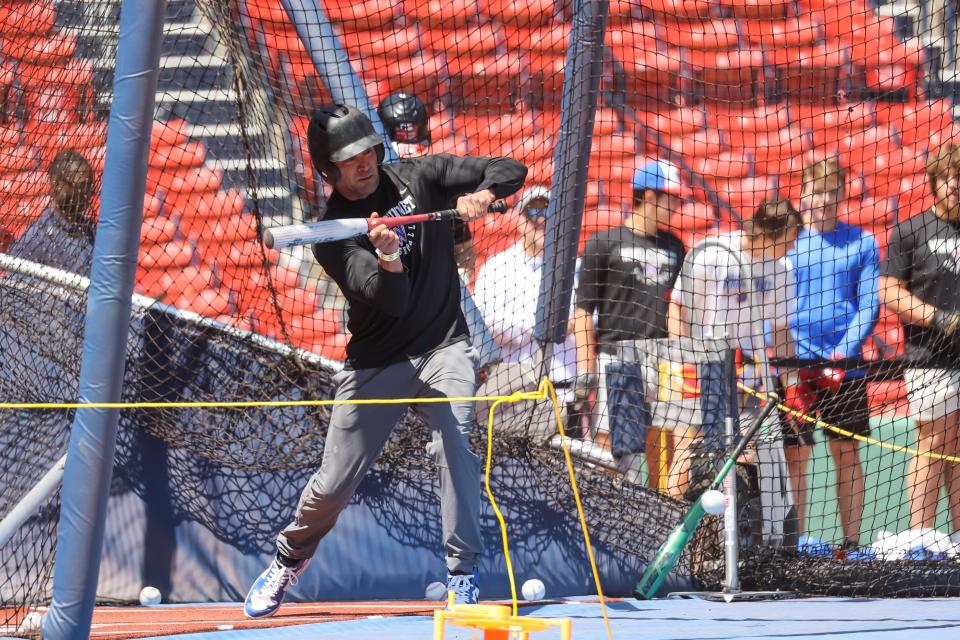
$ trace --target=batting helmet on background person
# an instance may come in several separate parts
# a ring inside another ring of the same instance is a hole
[[[384,160],[384,140],[375,130],[369,118],[356,107],[344,105],[331,105],[321,107],[312,114],[307,133],[308,148],[315,168],[329,183],[334,183],[340,175],[333,163],[346,160],[372,148],[376,148],[378,163]]]
[[[429,145],[431,141],[427,112],[423,102],[414,95],[398,92],[390,95],[384,99],[378,108],[378,113],[384,125],[387,134],[394,143],[403,144]]]

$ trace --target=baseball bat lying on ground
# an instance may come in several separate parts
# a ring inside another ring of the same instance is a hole
[[[434,212],[401,216],[370,218],[337,219],[274,227],[264,230],[263,241],[266,247],[279,249],[296,245],[313,244],[337,241],[366,234],[378,225],[383,225],[390,228],[423,222],[448,221],[460,218],[459,214],[454,208]],[[501,213],[507,210],[505,201],[498,201],[488,207],[489,213]]]

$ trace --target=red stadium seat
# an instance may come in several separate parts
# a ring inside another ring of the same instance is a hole
[[[473,24],[459,28],[436,28],[424,30],[421,37],[424,47],[438,54],[445,54],[448,60],[464,58],[479,59],[494,53],[505,40],[505,31],[501,25],[494,23],[488,23],[483,25]]]
[[[891,118],[891,123],[896,127],[900,134],[902,143],[906,145],[921,144],[935,134],[945,130],[950,130],[954,122],[952,108],[942,101],[934,101],[929,103],[919,103],[914,106],[905,108],[901,117],[897,118]]]
[[[622,61],[627,61],[632,59],[642,52],[656,51],[662,48],[662,42],[657,36],[656,25],[653,21],[645,20],[636,20],[622,24],[608,25],[605,35],[605,42],[610,48],[615,58]]]
[[[5,37],[0,44],[0,53],[9,58],[35,65],[63,65],[65,61],[73,57],[76,50],[76,42],[74,37],[70,35],[55,33],[47,35],[31,35],[18,32],[16,36]]]
[[[546,108],[560,103],[562,96],[566,58],[565,54],[548,54],[530,53],[527,58],[528,66],[528,80],[525,86],[530,97],[531,104],[537,108]]]
[[[177,226],[171,218],[163,217],[150,217],[144,219],[140,232],[140,239],[141,245],[165,243],[174,240],[177,234]]]
[[[149,166],[153,168],[173,168],[180,167],[185,168],[202,166],[206,158],[206,147],[203,142],[195,141],[177,145],[165,146],[158,146],[151,154],[149,160]]]
[[[625,85],[623,88],[625,101],[628,106],[641,111],[652,111],[663,108],[670,103],[673,95],[680,90],[682,64],[679,50],[672,49],[664,51],[648,51],[640,52],[632,59],[623,61]]]
[[[713,4],[712,0],[638,0],[639,5],[646,9],[663,16],[678,17],[682,17],[692,19],[709,17],[712,13],[711,9]]]
[[[38,169],[39,163],[37,148],[27,145],[7,146],[0,143],[0,174],[4,174],[13,172],[30,171]]]
[[[138,265],[145,269],[179,267],[190,265],[193,259],[193,250],[189,243],[182,241],[170,241],[141,247],[138,259]]]
[[[840,88],[845,77],[847,57],[845,46],[835,41],[824,45],[772,48],[765,50],[765,62],[772,70],[776,84],[774,97],[784,100],[829,104],[836,104],[841,101]]]
[[[635,128],[637,132],[651,139],[658,137],[666,144],[672,136],[688,135],[700,130],[708,123],[702,107],[683,107],[677,109],[658,111],[642,114],[642,123],[637,123]]]
[[[206,317],[215,318],[232,313],[232,307],[229,296],[215,289],[208,288],[197,291],[187,291],[175,298],[174,303],[176,307],[190,311]]]
[[[723,180],[717,180],[714,184],[718,196],[734,208],[742,219],[752,217],[756,209],[764,200],[779,197],[775,189],[776,184],[774,178],[767,176],[761,176],[750,178],[735,178]]]
[[[29,35],[38,36],[49,34],[54,28],[56,17],[56,8],[53,2],[40,1],[42,2],[9,2],[0,4],[0,34],[5,38]]]
[[[152,168],[147,171],[147,189],[151,191],[157,189],[162,189],[165,193],[173,192],[177,193],[190,192],[217,191],[222,183],[223,170],[202,166],[197,167],[169,168]]]
[[[727,51],[689,51],[686,56],[693,75],[688,92],[693,94],[695,99],[726,105],[751,105],[756,103],[760,93],[759,86],[763,64],[763,53],[758,49],[736,49]]]
[[[727,108],[718,103],[707,110],[707,121],[710,126],[725,131],[774,131],[786,127],[790,123],[789,110],[785,104],[776,104],[766,105],[754,108],[745,108],[739,107]]]
[[[474,141],[486,140],[486,146],[498,144],[501,139],[532,135],[536,129],[533,111],[523,110],[523,111],[494,114],[461,114],[454,117],[453,127],[458,135],[465,136]]]
[[[161,146],[169,146],[178,145],[187,142],[188,138],[188,131],[189,123],[185,120],[175,119],[173,120],[154,122],[152,127],[150,143],[151,152],[154,153]]]
[[[528,51],[543,54],[552,54],[561,55],[565,54],[569,45],[570,24],[558,24],[550,26],[532,27],[527,26],[519,27],[508,25],[504,32],[504,40],[508,51]]]
[[[691,159],[700,156],[718,155],[727,148],[719,132],[710,128],[687,135],[673,137],[670,142],[671,149],[685,157]]]
[[[746,3],[742,0],[717,0],[717,4],[726,14],[739,18],[748,18],[740,23],[748,25],[758,19],[765,19],[786,18],[789,14],[793,5],[793,0],[750,0]]]
[[[49,187],[49,181],[45,171],[34,170],[32,171],[19,171],[0,174],[0,197],[5,201],[12,200],[11,196],[22,197],[34,197],[46,195]]]
[[[179,215],[181,220],[181,229],[186,234],[191,221],[198,218],[225,217],[241,213],[245,207],[245,200],[243,195],[239,190],[232,189],[224,191],[177,192],[172,191],[163,194],[165,207],[170,214]]]
[[[385,56],[397,60],[410,57],[418,53],[421,47],[420,35],[417,29],[412,27],[395,27],[379,30],[344,31],[341,37],[341,41],[348,52],[353,56],[359,58]]]
[[[388,27],[393,25],[399,17],[399,4],[386,0],[353,0],[345,3],[335,3],[327,2],[326,11],[328,18],[333,22],[340,24],[346,30],[368,30]]]
[[[758,173],[770,173],[766,169],[759,166],[771,161],[776,162],[780,160],[801,155],[810,148],[810,142],[800,127],[796,124],[773,131],[759,131],[755,132],[746,130],[736,131],[729,131],[728,140],[731,147],[749,152],[758,164],[756,169]]]
[[[467,110],[477,113],[504,112],[514,108],[520,97],[519,78],[522,67],[519,56],[494,54],[486,57],[465,59],[457,57],[447,59],[447,69],[450,79],[450,94],[451,106],[456,110]]]
[[[692,171],[701,176],[712,179],[739,178],[747,177],[751,170],[751,164],[748,155],[740,151],[725,151],[715,156],[700,156],[693,158],[691,165]]]
[[[859,200],[848,198],[839,207],[838,216],[843,221],[856,226],[867,228],[878,226],[885,226],[891,222],[895,213],[896,203],[890,199],[882,198],[877,199],[871,198],[864,198]]]
[[[471,152],[471,147],[468,139],[462,136],[452,135],[440,139],[434,140],[431,146],[431,153],[448,153],[456,155],[469,155]]]
[[[694,19],[692,20],[664,20],[658,24],[658,33],[669,45],[689,49],[702,49],[706,50],[729,49],[739,46],[736,20],[710,19]]]
[[[520,27],[536,27],[545,26],[553,21],[557,10],[555,0],[480,0],[480,10],[486,16],[505,24]]]
[[[443,59],[428,53],[394,61],[382,61],[368,60],[370,65],[364,67],[364,77],[384,82],[391,92],[404,91],[418,96],[427,104],[446,94],[447,86],[444,80],[449,69]]]
[[[708,229],[715,225],[717,221],[715,213],[711,205],[701,202],[690,201],[684,204],[679,212],[671,213],[670,222],[670,228],[676,230],[681,233],[688,233],[696,231],[703,231]]]
[[[771,20],[744,20],[740,22],[746,39],[752,44],[767,47],[782,47],[812,45],[820,39],[819,23],[809,16],[800,16],[783,19]]]
[[[441,27],[448,28],[465,27],[470,23],[479,21],[480,7],[478,0],[429,0],[425,2],[421,0],[406,0],[403,12],[408,18],[412,18],[430,27]]]

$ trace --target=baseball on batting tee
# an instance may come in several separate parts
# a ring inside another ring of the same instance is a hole
[[[447,599],[447,588],[445,584],[439,581],[435,581],[428,584],[425,590],[425,599],[432,601],[442,601]]]
[[[35,634],[41,631],[42,615],[39,611],[31,611],[23,619],[18,628],[18,633],[29,634]]]
[[[528,601],[542,600],[545,596],[545,585],[541,580],[534,578],[526,581],[524,583],[521,590],[523,598]]]
[[[711,515],[720,515],[725,511],[726,505],[726,496],[719,490],[712,489],[705,492],[701,498],[701,504],[705,512]]]
[[[150,586],[145,586],[141,591],[139,595],[139,601],[142,606],[151,606],[160,604],[162,599],[160,591],[156,587]]]

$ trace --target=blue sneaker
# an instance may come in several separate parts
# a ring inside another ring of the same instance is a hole
[[[834,553],[832,545],[812,536],[800,535],[797,550],[802,555],[817,557],[833,557]]]
[[[454,604],[478,604],[479,595],[478,580],[478,573],[475,571],[469,574],[457,575],[448,574],[447,585],[447,590],[454,593]]]
[[[296,584],[299,577],[307,567],[309,563],[308,559],[298,561],[294,567],[287,567],[281,564],[278,559],[274,558],[270,565],[257,579],[248,592],[244,605],[244,613],[246,617],[253,618],[267,617],[273,615],[281,605],[289,587]]]

